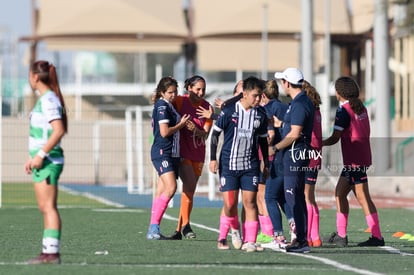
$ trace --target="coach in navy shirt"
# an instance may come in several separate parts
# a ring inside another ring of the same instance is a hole
[[[282,127],[282,140],[274,146],[275,151],[283,151],[284,179],[284,188],[286,201],[294,216],[297,237],[291,244],[286,247],[286,252],[306,253],[310,251],[307,241],[307,212],[304,191],[305,172],[309,162],[308,152],[307,150],[310,146],[311,137],[313,126],[314,107],[311,101],[302,89],[303,80],[304,80],[302,72],[295,68],[288,68],[283,72],[279,72],[275,73],[275,78],[280,79],[282,88],[287,96],[291,97],[292,100],[284,117]]]

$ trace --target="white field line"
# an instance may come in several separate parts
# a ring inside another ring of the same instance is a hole
[[[289,253],[289,255],[291,255],[303,257],[308,258],[319,261],[327,265],[329,265],[342,270],[351,271],[359,274],[370,275],[382,275],[382,273],[378,273],[367,270],[357,268],[344,264],[340,263],[336,261],[324,258],[314,256],[300,253]],[[207,230],[213,231],[218,233],[220,231],[218,229],[209,227],[204,225],[198,224],[191,222],[191,225],[197,227]],[[171,220],[178,221],[178,219],[171,216],[167,214],[164,214],[164,218]]]
[[[316,260],[339,269],[350,271],[360,274],[369,275],[382,275],[382,273],[378,273],[363,269],[357,268],[328,259],[305,254],[299,253],[289,253],[292,255],[311,259]],[[121,208],[125,207],[124,205],[116,203],[88,193],[82,193],[74,191],[70,189],[60,187],[65,191],[73,194],[86,196],[87,197],[109,205]],[[404,253],[395,248],[389,247],[382,247],[391,253],[396,254],[400,254],[404,256],[414,256],[414,254],[408,253]],[[200,228],[218,233],[220,233],[218,229],[206,226],[202,224],[194,223],[192,221],[191,225]],[[174,221],[178,221],[178,219],[167,214],[164,214],[163,218]],[[218,265],[193,265],[196,267],[207,267],[216,266]],[[179,267],[183,266],[188,267],[188,265],[167,265],[173,267]],[[160,265],[136,265],[141,266],[157,267]],[[0,262],[0,265],[6,265],[11,263],[6,263]],[[122,212],[123,208],[116,211]],[[17,265],[26,263],[14,263]],[[123,210],[128,211],[128,208]],[[257,267],[262,267],[261,265]],[[228,265],[225,266],[228,267]]]

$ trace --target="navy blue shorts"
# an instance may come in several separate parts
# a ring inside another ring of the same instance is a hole
[[[163,157],[163,158],[152,159],[152,163],[158,174],[160,176],[165,173],[173,171],[175,174],[176,179],[178,179],[178,174],[179,168],[180,158]]]
[[[363,183],[367,183],[368,181],[367,170],[370,168],[365,166],[354,167],[348,166],[346,166],[342,168],[341,177],[346,177],[351,185]]]
[[[238,171],[227,170],[220,172],[220,192],[232,191],[241,189],[242,190],[257,192],[258,188],[259,178],[259,170],[252,169],[248,170]]]
[[[318,168],[308,168],[310,169],[305,172],[305,184],[314,185],[316,184],[318,175]]]

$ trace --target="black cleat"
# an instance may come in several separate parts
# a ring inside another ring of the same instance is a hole
[[[329,237],[324,240],[325,243],[330,244],[334,244],[339,247],[344,247],[348,246],[348,240],[347,236],[343,237],[341,237],[335,232],[329,236]]]
[[[383,238],[379,239],[373,236],[371,236],[368,240],[357,244],[357,246],[362,247],[370,247],[385,246],[385,242]]]

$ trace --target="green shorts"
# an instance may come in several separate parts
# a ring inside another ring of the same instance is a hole
[[[32,172],[32,178],[35,183],[39,183],[44,181],[46,179],[48,184],[57,185],[58,181],[59,178],[63,170],[63,165],[61,164],[54,164],[48,160],[46,158],[43,162],[43,165],[41,169],[33,169]]]

